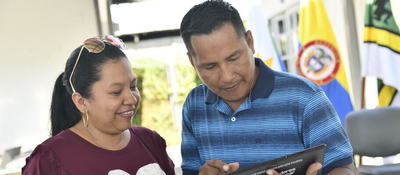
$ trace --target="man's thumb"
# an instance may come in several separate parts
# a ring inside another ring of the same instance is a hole
[[[233,162],[235,163],[230,163],[223,166],[223,169],[224,171],[229,173],[232,172],[236,171],[239,167],[239,163],[237,162]]]

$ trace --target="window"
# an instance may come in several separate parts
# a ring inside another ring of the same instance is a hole
[[[297,56],[299,49],[299,45],[297,33],[298,33],[298,18],[299,20],[298,4],[293,7],[286,9],[274,16],[269,19],[269,21],[272,37],[278,50],[278,54],[283,57],[282,58],[285,63],[287,68],[289,72],[296,73],[296,64]]]

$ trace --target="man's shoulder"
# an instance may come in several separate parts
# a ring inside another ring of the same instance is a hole
[[[194,94],[199,93],[204,93],[210,90],[208,88],[205,84],[201,84],[191,90],[189,94],[191,94],[196,93]]]
[[[314,92],[316,91],[320,91],[321,89],[318,85],[307,79],[301,76],[291,73],[275,71],[275,87],[294,88],[301,90],[306,90]]]
[[[199,97],[203,97],[205,98],[207,94],[210,90],[208,88],[205,84],[201,84],[191,90],[188,94],[186,98],[187,99],[195,99],[193,98],[198,99]]]

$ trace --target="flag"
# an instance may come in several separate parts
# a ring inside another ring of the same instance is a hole
[[[391,8],[391,3],[387,0],[368,0],[366,3],[365,19],[363,52],[362,61],[362,76],[374,76],[378,78],[378,99],[379,103],[378,106],[400,106],[400,96],[398,91],[400,87],[400,33],[399,28],[394,19]]]
[[[249,18],[247,21],[249,28],[252,32],[254,40],[255,56],[262,59],[265,63],[273,69],[279,71],[287,71],[285,66],[281,58],[277,53],[272,40],[268,26],[268,21],[263,10],[258,6],[253,6],[250,11]]]
[[[346,115],[353,110],[353,108],[349,94],[349,86],[345,72],[345,68],[341,59],[336,40],[323,3],[323,0],[300,0],[300,7],[299,32],[299,38],[301,46],[302,46],[299,52],[297,62],[297,72],[301,75],[307,78],[317,84],[323,89],[338,113],[340,119],[343,125]]]

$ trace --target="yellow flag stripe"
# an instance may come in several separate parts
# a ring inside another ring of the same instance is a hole
[[[388,106],[390,105],[397,91],[396,88],[393,87],[388,85],[384,85],[381,89],[378,96],[379,103],[378,105],[379,107]]]
[[[364,41],[367,42],[372,42],[377,43],[380,45],[382,45],[388,47],[396,52],[400,52],[400,35],[397,35],[388,31],[382,29],[371,27],[365,27],[364,30]]]
[[[338,50],[340,55],[339,47],[338,46],[327,14],[322,0],[309,0],[305,1],[300,1],[301,5],[299,21],[299,38],[302,44],[304,45],[311,41],[316,40],[324,40],[330,43]],[[346,91],[349,92],[349,86],[346,75],[345,67],[344,63],[341,57],[340,65],[339,69],[335,77],[337,81],[341,84]]]
[[[269,59],[264,60],[264,63],[270,67],[272,68],[272,66],[273,58],[269,58]]]

